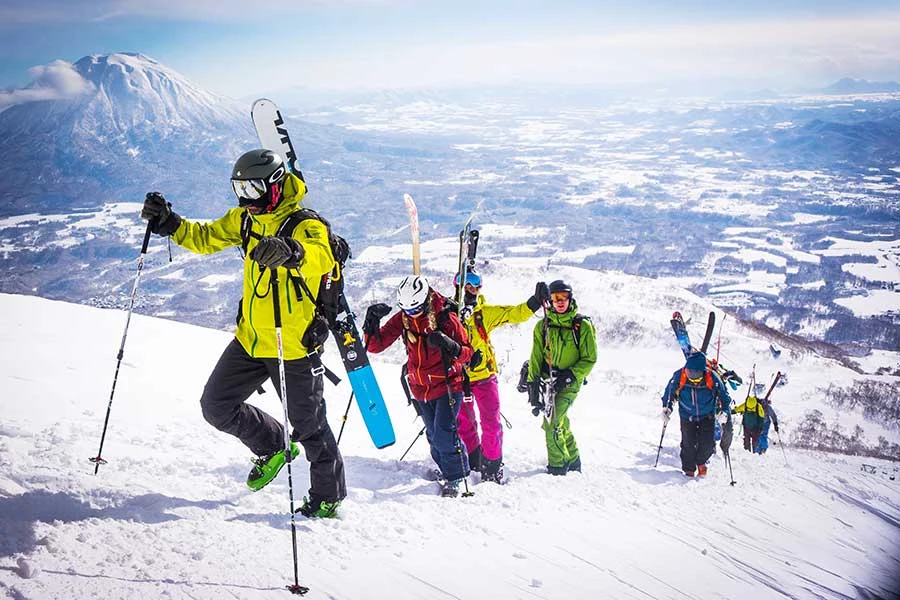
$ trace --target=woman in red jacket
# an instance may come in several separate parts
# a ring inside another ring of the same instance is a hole
[[[412,276],[404,279],[398,288],[397,299],[401,310],[390,318],[383,327],[379,327],[380,318],[391,311],[386,304],[377,304],[369,307],[364,324],[365,342],[369,352],[378,353],[389,347],[402,335],[407,351],[408,378],[411,392],[421,411],[432,456],[445,481],[442,487],[442,496],[454,497],[458,495],[460,482],[469,474],[468,458],[458,435],[457,420],[463,396],[463,368],[473,353],[466,333],[455,312],[445,308],[447,299],[429,287],[426,277]]]

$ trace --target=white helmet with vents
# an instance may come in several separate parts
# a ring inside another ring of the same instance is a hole
[[[428,299],[429,291],[429,285],[427,279],[423,276],[411,276],[405,278],[400,284],[397,291],[397,301],[400,308],[408,313],[416,313],[423,309]]]

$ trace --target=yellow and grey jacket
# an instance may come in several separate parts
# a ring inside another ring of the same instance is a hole
[[[305,183],[291,173],[284,182],[283,199],[272,213],[250,215],[251,233],[243,268],[243,286],[240,314],[235,336],[249,355],[258,358],[277,358],[274,314],[269,271],[261,272],[259,265],[248,257],[260,237],[273,236],[291,213],[298,209],[306,191]],[[242,244],[241,227],[245,208],[233,208],[220,218],[208,223],[195,223],[184,219],[171,237],[178,245],[198,253],[211,253]],[[279,268],[278,277],[284,358],[290,360],[305,358],[308,350],[301,344],[301,338],[312,320],[315,309],[314,299],[298,296],[297,288],[290,281],[284,268]],[[299,223],[291,235],[301,243],[305,251],[303,262],[297,270],[306,283],[311,293],[317,296],[322,275],[331,271],[335,263],[329,244],[327,228],[321,221],[308,219]]]
[[[534,312],[527,306],[527,302],[512,306],[488,305],[485,300],[483,295],[479,294],[473,311],[466,319],[464,323],[473,351],[481,350],[483,359],[477,367],[469,369],[469,377],[471,382],[481,381],[499,372],[494,349],[490,341],[490,332],[507,323],[521,323],[527,321]]]

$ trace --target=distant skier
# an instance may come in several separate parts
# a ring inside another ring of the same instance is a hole
[[[503,476],[502,448],[503,436],[497,375],[499,369],[490,336],[493,330],[505,324],[513,324],[525,322],[550,298],[547,284],[543,282],[536,284],[535,293],[527,301],[517,305],[489,305],[481,293],[482,277],[471,270],[466,276],[463,299],[466,307],[464,323],[473,351],[482,353],[480,363],[467,369],[474,402],[464,402],[459,415],[459,425],[460,435],[469,455],[469,463],[472,470],[481,472],[481,480],[501,483]],[[460,286],[458,273],[454,285]],[[478,429],[480,421],[481,436]]]
[[[749,452],[757,452],[759,446],[760,438],[767,416],[766,408],[760,399],[765,393],[766,389],[766,385],[762,383],[756,383],[754,387],[753,393],[748,396],[744,403],[739,405],[732,410],[736,414],[742,414],[743,444],[744,449]]]
[[[731,400],[726,388],[719,376],[708,367],[705,355],[700,352],[694,352],[687,359],[684,367],[674,372],[668,383],[662,398],[662,417],[666,422],[670,417],[674,403],[678,401],[682,435],[680,456],[684,475],[688,477],[705,476],[708,471],[707,463],[715,448],[714,432],[716,419],[725,425],[726,430],[731,428],[730,410]]]
[[[760,401],[766,413],[765,418],[759,437],[758,443],[754,451],[761,455],[765,453],[769,446],[768,439],[768,435],[770,427],[774,427],[775,433],[779,432],[778,418],[770,400],[762,399]]]
[[[179,245],[197,253],[212,253],[247,242],[243,270],[243,294],[239,307],[235,337],[225,349],[206,384],[200,402],[204,418],[217,429],[237,437],[257,456],[246,483],[255,492],[273,480],[286,462],[283,424],[262,410],[245,402],[266,379],[272,379],[280,395],[279,374],[270,273],[272,269],[299,271],[313,295],[317,295],[321,277],[335,266],[325,224],[310,218],[299,223],[290,237],[272,235],[298,207],[307,190],[303,179],[287,171],[278,153],[258,148],[240,156],[233,167],[231,184],[239,205],[210,223],[192,223],[171,210],[171,204],[158,192],[147,193],[141,214],[157,235],[168,236]],[[313,321],[314,301],[296,290],[285,273],[279,281],[288,415],[292,426],[291,457],[299,456],[299,441],[310,464],[310,490],[298,512],[308,517],[333,517],[346,492],[343,460],[326,418],[319,346],[306,347],[304,335]],[[250,229],[242,236],[242,224],[246,221]]]
[[[401,310],[395,314],[381,327],[379,321],[391,311],[390,307],[382,302],[368,308],[363,328],[366,345],[370,353],[380,353],[402,336],[407,352],[408,379],[410,390],[419,407],[424,422],[432,458],[439,468],[444,481],[441,492],[442,496],[455,498],[459,493],[459,486],[469,473],[468,459],[458,433],[457,420],[463,398],[463,367],[474,356],[466,333],[455,311],[446,309],[447,300],[430,286],[424,276],[409,276],[402,281],[397,290],[397,302]]]
[[[548,461],[547,472],[553,475],[565,475],[570,471],[581,471],[582,463],[574,435],[571,430],[568,413],[584,381],[598,359],[594,329],[589,318],[577,313],[577,306],[571,286],[560,279],[549,283],[550,310],[545,312],[544,318],[535,326],[532,351],[528,366],[529,401],[538,411],[545,409],[545,403],[551,399],[555,403],[551,421],[543,417],[542,424],[545,433]],[[553,389],[544,388],[541,398],[541,380],[546,381]]]

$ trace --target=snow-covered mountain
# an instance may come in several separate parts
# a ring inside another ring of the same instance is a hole
[[[6,184],[0,192],[0,214],[13,214],[40,209],[93,208],[110,201],[141,198],[146,190],[173,188],[199,200],[198,209],[209,205],[211,190],[227,190],[227,181],[233,160],[254,138],[247,111],[236,102],[210,93],[191,83],[180,74],[143,54],[89,55],[72,64],[67,76],[78,81],[77,92],[60,98],[27,102],[10,107],[0,114],[0,173]]]
[[[397,432],[398,444],[380,451],[372,447],[355,407],[351,407],[340,446],[346,462],[349,493],[337,520],[298,521],[299,579],[313,599],[366,600],[594,598],[891,600],[900,594],[900,472],[893,462],[800,449],[803,416],[814,409],[839,420],[846,432],[857,425],[897,440],[900,433],[866,417],[862,412],[823,405],[818,386],[848,383],[855,375],[840,364],[794,349],[773,358],[764,339],[726,319],[720,356],[745,374],[754,362],[760,378],[786,369],[790,382],[773,393],[782,432],[765,456],[750,455],[734,444],[732,473],[717,455],[705,480],[686,480],[679,471],[677,427],[666,432],[658,467],[653,468],[660,436],[659,397],[666,380],[683,359],[668,326],[669,306],[681,307],[694,334],[710,306],[687,292],[658,281],[570,268],[544,270],[534,261],[509,261],[485,271],[487,297],[495,302],[517,302],[530,293],[535,279],[562,276],[573,283],[581,311],[592,316],[601,340],[598,363],[570,412],[585,471],[557,479],[543,473],[546,460],[542,429],[515,387],[517,368],[528,352],[534,322],[498,329],[494,338],[502,364],[501,405],[510,425],[505,434],[506,486],[472,480],[473,498],[445,499],[423,475],[432,467],[425,442],[420,438],[403,462],[397,461],[421,427],[403,398],[398,379],[401,348],[373,358]],[[202,418],[197,401],[207,376],[231,334],[138,315],[131,321],[103,454],[108,461],[95,476],[87,458],[96,455],[126,313],[20,296],[0,295],[0,409],[0,593],[14,599],[285,598],[293,576],[286,474],[257,494],[242,484],[250,467],[248,452],[231,437],[213,430]],[[452,239],[424,248],[425,271],[440,288],[447,284]],[[339,428],[350,388],[326,388],[332,427]],[[269,383],[266,393],[251,400],[276,416],[282,410]],[[307,493],[306,462],[294,462],[294,496]],[[387,262],[406,247],[363,252],[362,262]],[[373,298],[386,301],[396,281],[386,277],[373,285]],[[337,352],[329,351],[325,361],[339,370]]]

